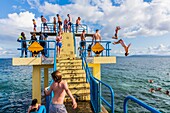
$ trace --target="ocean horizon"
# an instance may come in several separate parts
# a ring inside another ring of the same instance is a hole
[[[128,57],[117,57],[117,61],[116,64],[105,64],[101,66],[101,80],[108,84],[113,88],[115,95],[115,99],[114,103],[115,107],[115,113],[123,113],[123,102],[126,96],[131,95],[143,101],[149,105],[159,110],[164,113],[170,112],[170,97],[164,93],[166,90],[170,90],[170,57],[166,56],[132,56]],[[12,58],[0,58],[0,77],[1,75],[0,82],[0,113],[11,113],[16,110],[16,113],[22,112],[26,109],[27,110],[31,102],[32,96],[31,98],[32,90],[32,66],[12,66]],[[130,113],[143,113],[150,112],[131,101],[129,101],[128,109]],[[106,88],[102,88],[102,95],[110,102],[110,94]],[[156,91],[153,93],[149,92],[149,88],[157,88],[162,87],[162,91]],[[149,83],[148,80],[153,80],[153,83]],[[49,72],[50,73],[52,72],[52,68]],[[43,77],[42,75],[42,81]],[[42,84],[43,85],[43,80]]]

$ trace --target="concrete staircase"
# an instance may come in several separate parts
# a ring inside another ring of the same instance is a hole
[[[72,93],[78,102],[79,101],[89,101],[90,99],[90,87],[89,83],[86,83],[86,77],[85,70],[82,69],[82,60],[80,58],[76,58],[75,56],[74,49],[74,43],[73,34],[71,33],[63,33],[62,36],[63,36],[62,45],[63,45],[61,51],[60,57],[57,58],[57,69],[61,72],[63,80],[66,80],[68,83],[69,88]],[[65,101],[70,101],[70,99],[67,95]]]
[[[68,83],[69,88],[76,99],[78,101],[85,101],[90,100],[90,87],[89,83],[86,83],[86,76],[85,72],[82,68],[82,63],[81,59],[69,59],[71,60],[63,59],[59,60],[59,58],[57,64],[57,69],[61,72],[63,80],[66,80]],[[70,99],[67,95],[65,101],[69,101]]]

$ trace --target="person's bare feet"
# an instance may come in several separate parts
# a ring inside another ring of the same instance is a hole
[[[118,39],[118,37],[113,36],[112,39]]]

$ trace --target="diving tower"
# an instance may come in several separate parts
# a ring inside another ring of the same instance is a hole
[[[82,32],[82,30],[86,30],[87,36],[91,37],[94,35],[88,32],[88,28],[85,24],[84,27],[79,29],[77,34],[75,31],[75,25],[73,24],[71,33],[62,33],[63,38],[62,43],[63,45],[61,49],[61,53],[60,57],[57,57],[56,50],[56,40],[45,40],[46,46],[44,49],[46,52],[47,57],[44,61],[39,53],[37,57],[31,57],[31,51],[30,53],[30,57],[22,58],[24,57],[13,58],[12,61],[14,66],[18,66],[23,65],[28,66],[28,65],[33,67],[32,72],[32,99],[37,98],[39,103],[44,103],[40,100],[42,100],[42,89],[52,84],[52,80],[50,83],[49,78],[50,74],[49,73],[49,69],[58,70],[61,72],[63,80],[67,80],[69,88],[76,100],[78,104],[78,108],[76,110],[72,110],[70,102],[70,99],[67,95],[64,101],[65,101],[66,108],[69,113],[81,113],[85,112],[92,113],[109,113],[102,104],[103,102],[112,113],[114,113],[114,93],[112,87],[102,81],[101,80],[101,64],[111,64],[116,63],[116,56],[110,56],[110,49],[109,47],[110,41],[102,41],[100,42],[104,49],[97,58],[93,52],[91,57],[87,57],[87,47],[86,45],[84,51],[81,47],[81,56],[77,57],[76,52],[77,46],[75,37],[80,36],[80,32]],[[41,24],[41,32],[49,36],[56,36],[52,28],[53,24],[49,23],[51,24],[47,24],[51,29],[46,32]],[[101,85],[108,89],[108,92],[110,92],[110,98],[111,102],[106,101],[102,94],[102,90]],[[45,108],[49,113],[49,105],[53,96],[53,92],[50,96],[46,96],[45,101]],[[42,68],[44,72],[44,86],[41,86],[41,72]],[[30,32],[30,34],[34,34],[39,35],[39,32]],[[85,41],[87,46],[92,41]],[[17,49],[21,51],[25,49],[22,48],[22,47]],[[92,74],[90,69],[90,68],[92,69]],[[29,42],[30,40],[25,41]],[[58,31],[58,29],[55,30]],[[39,112],[42,113],[44,112]]]

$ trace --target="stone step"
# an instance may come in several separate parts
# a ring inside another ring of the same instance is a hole
[[[72,102],[68,102],[64,103],[68,112],[69,113],[93,113],[92,107],[90,101],[80,101],[76,103],[78,104],[76,105],[78,105],[76,109],[74,109],[76,110],[72,109]]]
[[[60,59],[61,57],[61,59],[64,58],[75,58],[75,55],[73,53],[75,52],[72,51],[70,51],[68,52],[73,54],[63,54],[61,53],[60,57],[56,57]],[[62,50],[60,51],[64,51],[66,50]]]
[[[73,74],[77,73],[75,74],[84,73],[86,72],[83,70],[72,69],[70,70],[58,70],[62,73],[60,74],[67,74],[65,73],[69,74],[67,73]]]
[[[57,60],[57,63],[81,63],[79,62],[83,63],[82,62],[81,58],[79,61],[79,59],[75,60],[71,59],[65,59],[61,60]]]
[[[82,82],[86,82],[86,78],[84,77],[79,77],[75,78],[63,78],[64,81],[65,79],[68,83],[73,82],[78,82],[76,83]]]
[[[71,79],[73,79],[76,78],[74,79],[78,78],[76,79],[82,78],[86,79],[86,74],[85,73],[83,74],[62,74],[62,78],[64,79],[68,79],[66,78]]]
[[[68,69],[66,70],[71,69],[82,69],[82,66],[80,65],[76,66],[58,66],[57,69],[59,70]]]
[[[82,66],[82,63],[80,62],[72,62],[70,63],[57,63],[57,67],[66,66]]]
[[[67,78],[68,76],[68,78],[73,77],[73,78],[76,77],[86,77],[86,73],[82,72],[84,73],[63,73],[62,76],[63,77]]]
[[[76,94],[73,94],[73,95],[77,102],[82,101],[89,101],[90,99],[90,93],[80,93]],[[64,100],[66,102],[71,102],[72,101],[70,97],[67,95]]]
[[[64,57],[60,56],[62,57],[57,57],[57,60],[60,60],[58,61],[63,60],[82,60],[80,58],[76,57],[71,55],[71,56]]]
[[[83,83],[81,84],[68,84],[68,87],[72,89],[73,88],[80,88],[85,87],[86,88],[90,88],[90,84],[88,83]]]

